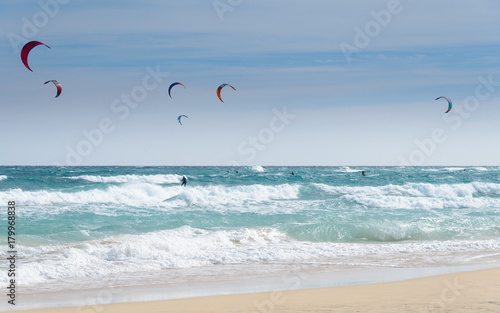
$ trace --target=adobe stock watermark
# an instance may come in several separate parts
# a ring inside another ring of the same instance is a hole
[[[123,94],[111,102],[110,109],[115,115],[102,118],[98,123],[97,127],[89,130],[85,129],[82,130],[83,139],[78,142],[75,146],[66,145],[66,150],[65,165],[75,166],[81,164],[85,157],[89,156],[95,148],[101,145],[105,139],[105,137],[115,131],[116,127],[115,121],[118,119],[122,121],[126,119],[130,116],[131,111],[137,109],[141,103],[146,100],[150,92],[158,88],[165,78],[169,76],[169,73],[161,71],[158,64],[155,69],[149,66],[145,68],[146,72],[141,83],[131,88],[129,92]],[[53,165],[61,165],[63,164],[55,163]]]
[[[452,131],[460,128],[465,120],[471,117],[472,113],[478,110],[481,106],[481,102],[490,99],[500,86],[500,81],[494,81],[493,74],[489,74],[487,77],[483,76],[478,77],[479,83],[474,90],[474,95],[466,97],[463,101],[463,104],[453,104],[453,110],[449,113],[442,116],[446,124],[450,125]],[[400,166],[419,166],[424,165],[425,161],[436,152],[437,148],[448,139],[448,135],[445,129],[441,128],[435,128],[430,133],[429,137],[415,140],[416,148],[409,153],[407,157],[400,155],[399,158]]]
[[[373,38],[379,36],[383,29],[389,26],[393,19],[393,17],[402,13],[404,8],[400,1],[401,0],[389,0],[385,9],[378,11],[371,11],[370,13],[373,19],[369,21],[361,28],[357,26],[353,28],[355,34],[353,38],[352,44],[344,42],[340,43],[340,48],[343,53],[345,58],[348,63],[352,62],[352,55],[362,52],[363,49],[369,46]],[[413,0],[406,0],[411,1]]]
[[[416,313],[443,312],[447,306],[455,302],[460,295],[462,290],[467,288],[463,285],[458,284],[458,279],[456,276],[452,283],[448,280],[444,280],[443,284],[445,285],[441,292],[439,299],[435,299],[430,302],[427,307],[419,309]]]
[[[223,22],[225,19],[224,15],[229,12],[231,12],[243,2],[245,0],[214,0],[212,4],[221,22]]]
[[[14,32],[8,32],[7,37],[15,53],[19,52],[22,46],[33,39],[38,34],[40,30],[48,25],[51,19],[53,19],[60,11],[61,6],[68,4],[71,0],[39,0],[38,3],[40,9],[29,18],[25,16],[21,17],[22,26],[19,34]]]
[[[115,295],[120,293],[123,291],[123,287],[111,287],[114,286],[120,286],[118,281],[111,281],[107,284],[107,288],[97,290],[94,297],[88,296],[83,301],[82,299],[83,304],[82,304],[76,308],[76,313],[99,313],[104,311],[104,305],[112,304],[114,299]]]
[[[257,301],[258,300],[253,301],[253,306],[258,310],[251,313],[271,313],[275,312],[276,308],[285,303],[287,299],[286,294],[282,291],[275,292],[271,292],[268,299]],[[299,268],[292,273],[286,274],[281,276],[281,280],[285,285],[284,290],[296,290],[300,288],[305,280],[309,279],[309,275],[306,271],[311,269],[311,266],[307,266],[303,264],[299,264]]]
[[[285,105],[281,111],[275,108],[273,110],[274,116],[269,121],[268,127],[265,127],[259,130],[256,135],[250,135],[237,146],[237,150],[238,154],[244,157],[246,162],[252,162],[257,157],[258,151],[262,151],[275,139],[275,135],[284,131],[288,125],[290,125],[291,121],[296,118],[296,115],[288,113]],[[232,160],[227,163],[228,166],[240,166],[237,161]]]

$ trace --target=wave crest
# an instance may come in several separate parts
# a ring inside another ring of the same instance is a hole
[[[190,268],[216,264],[236,264],[310,261],[332,262],[342,264],[356,264],[361,260],[370,261],[376,264],[390,264],[394,266],[403,261],[393,256],[403,253],[426,253],[433,252],[462,254],[467,251],[498,251],[500,247],[500,240],[468,241],[432,241],[401,244],[397,243],[342,243],[299,241],[294,240],[279,230],[271,228],[224,230],[206,230],[183,226],[179,228],[136,235],[120,235],[85,242],[33,247],[19,246],[20,256],[27,261],[23,264],[23,273],[19,281],[20,285],[42,283],[52,279],[83,277],[100,277],[106,275],[178,268]],[[7,277],[2,277],[0,282],[6,283]],[[2,246],[0,253],[7,249]]]
[[[255,185],[235,186],[212,186],[200,187],[162,186],[143,183],[141,184],[129,184],[114,186],[109,186],[105,189],[94,189],[69,193],[60,191],[24,191],[20,189],[12,189],[8,191],[0,192],[0,201],[8,201],[5,199],[15,199],[20,204],[33,206],[57,204],[65,205],[78,204],[120,204],[137,207],[162,205],[167,206],[169,202],[180,201],[192,205],[212,205],[242,204],[247,201],[260,202],[264,201],[288,199],[298,199],[299,187],[286,184],[274,186]]]
[[[141,183],[164,184],[168,184],[179,183],[182,177],[181,175],[168,174],[168,175],[159,175],[124,175],[110,176],[88,175],[83,175],[79,176],[67,177],[68,179],[79,180],[83,180],[91,182],[110,183]]]

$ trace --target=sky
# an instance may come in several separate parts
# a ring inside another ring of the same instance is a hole
[[[361,0],[357,1],[235,0],[136,1],[122,0],[5,0],[0,3],[0,110],[0,165],[123,165],[152,166],[201,165],[240,166],[250,165],[327,166],[457,166],[500,165],[500,145],[498,141],[500,108],[500,2],[492,0],[473,1],[453,0]],[[31,72],[21,63],[20,52],[24,44],[34,39],[51,47],[38,46],[28,55]],[[55,99],[55,86],[43,82],[56,79],[63,88],[61,96]],[[216,97],[217,86],[230,83],[236,90],[227,87],[222,90],[223,103]],[[445,99],[435,100],[438,96],[446,96],[453,100],[453,110],[445,114],[448,105]],[[169,98],[168,88],[172,82],[181,82],[187,87],[175,86]],[[181,126],[176,119],[181,114],[188,115]]]

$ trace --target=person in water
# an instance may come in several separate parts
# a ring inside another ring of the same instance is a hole
[[[362,171],[362,175],[365,176],[366,176],[365,173],[365,171]]]
[[[292,170],[291,175],[295,175],[295,174]]]
[[[184,175],[182,178],[181,183],[182,181],[181,186],[186,186],[187,181],[187,177]]]

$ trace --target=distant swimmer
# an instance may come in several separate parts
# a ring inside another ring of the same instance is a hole
[[[235,172],[235,173],[239,173],[237,169]]]
[[[362,171],[362,175],[365,176],[366,176],[365,173],[365,171]]]
[[[187,181],[187,177],[184,175],[182,178],[181,183],[182,181],[181,186],[186,186]]]
[[[291,175],[295,175],[295,174],[292,170]]]

